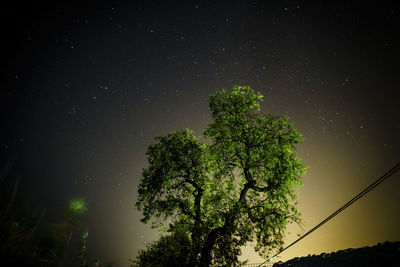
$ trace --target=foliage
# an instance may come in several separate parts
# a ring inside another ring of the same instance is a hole
[[[72,232],[78,230],[80,223],[80,216],[83,212],[82,209],[68,209],[66,216],[60,223],[53,224],[47,233],[39,235],[36,233],[45,213],[45,208],[40,214],[36,214],[35,209],[31,203],[17,195],[7,193],[11,190],[5,190],[1,196],[7,196],[9,200],[0,202],[8,205],[0,205],[0,213],[2,216],[0,222],[0,237],[1,241],[0,248],[0,261],[7,266],[62,266],[64,254],[70,240]],[[3,179],[2,183],[12,182],[12,179],[4,180]],[[12,198],[12,205],[9,204]]]
[[[87,245],[88,231],[84,231],[81,236],[81,247],[79,255],[80,263],[80,267],[88,267],[89,265],[88,266],[86,255]]]
[[[189,261],[188,255],[190,254],[190,241],[185,233],[179,232],[175,232],[168,235],[163,236],[158,240],[152,243],[147,245],[147,250],[140,251],[136,261],[133,261],[132,267],[138,266],[145,267],[177,266],[187,267],[192,266]]]
[[[78,232],[82,230],[81,217],[87,210],[87,206],[84,198],[79,198],[69,201],[65,216],[59,223],[52,224],[49,230],[44,233],[37,234],[39,226],[43,221],[46,209],[42,209],[41,213],[35,212],[36,208],[31,201],[24,198],[17,194],[19,181],[16,177],[11,177],[12,173],[12,167],[16,157],[9,159],[0,171],[0,261],[3,266],[38,266],[42,267],[51,266],[63,266],[65,253],[69,245],[71,238],[73,232]],[[95,266],[100,266],[100,260],[94,259],[90,265],[86,257],[88,231],[84,231],[81,236],[80,250],[78,256],[80,262],[80,266],[86,267]],[[114,266],[110,263],[104,266]]]
[[[137,207],[144,214],[143,222],[151,222],[153,227],[165,228],[185,234],[190,242],[189,262],[193,266],[209,266],[210,264],[222,266],[233,266],[239,263],[237,257],[240,253],[240,247],[251,241],[256,241],[256,248],[264,257],[269,252],[265,249],[281,248],[283,242],[284,230],[288,223],[299,222],[299,214],[295,206],[296,196],[296,186],[301,184],[300,177],[305,171],[305,165],[298,159],[293,151],[296,145],[302,141],[302,137],[286,117],[260,114],[260,106],[263,96],[247,86],[234,86],[231,92],[222,89],[210,97],[210,108],[213,121],[204,133],[209,143],[203,143],[188,129],[177,130],[165,136],[157,137],[154,143],[149,146],[146,153],[149,165],[145,168],[139,185]],[[154,245],[140,255],[154,250]]]

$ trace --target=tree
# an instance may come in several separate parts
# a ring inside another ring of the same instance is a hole
[[[144,214],[143,222],[152,221],[152,226],[168,230],[177,229],[186,234],[190,241],[190,265],[195,266],[217,265],[232,266],[237,264],[240,247],[251,241],[256,241],[256,248],[262,256],[266,256],[269,250],[282,247],[285,228],[289,222],[300,222],[300,215],[295,207],[297,185],[301,184],[300,177],[305,171],[306,167],[296,156],[293,151],[296,145],[302,141],[302,137],[286,117],[260,114],[260,106],[263,96],[247,86],[234,86],[231,92],[220,90],[210,97],[209,107],[213,121],[204,133],[209,142],[203,143],[188,129],[177,130],[165,136],[157,137],[154,143],[147,148],[148,167],[144,169],[139,185],[137,207]]]

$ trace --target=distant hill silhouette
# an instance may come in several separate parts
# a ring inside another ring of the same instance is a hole
[[[365,267],[375,267],[400,266],[400,242],[387,242],[383,243],[379,243],[375,246],[371,247],[365,247],[354,249],[338,250],[340,251],[329,253],[323,253],[319,255],[310,255],[306,257],[296,258],[290,260],[283,263],[279,262],[274,264],[273,267],[300,267],[304,266],[311,267],[324,267],[349,266],[356,267],[360,266]]]

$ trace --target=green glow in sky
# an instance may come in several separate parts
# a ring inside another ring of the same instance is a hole
[[[69,205],[69,210],[75,213],[81,214],[85,212],[87,209],[86,203],[84,199],[72,199],[74,200],[70,200]]]

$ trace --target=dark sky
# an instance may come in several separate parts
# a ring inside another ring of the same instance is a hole
[[[84,196],[89,206],[83,221],[89,230],[89,256],[100,258],[103,263],[111,260],[125,266],[147,242],[156,239],[157,233],[138,221],[141,217],[134,205],[141,171],[146,165],[145,150],[155,137],[180,128],[192,128],[199,137],[209,124],[208,96],[221,88],[230,88],[234,85],[248,85],[265,95],[261,112],[288,115],[306,140],[298,148],[298,154],[309,167],[299,197],[299,207],[304,219],[303,230],[298,227],[289,230],[288,243],[318,223],[399,161],[400,109],[399,105],[400,63],[400,11],[393,1],[380,1],[369,4],[365,1],[161,1],[95,2],[91,4],[36,3],[2,6],[1,13],[2,40],[0,54],[3,67],[0,105],[1,127],[0,152],[2,163],[13,155],[17,157],[14,167],[21,178],[20,194],[34,196],[38,206],[47,208],[46,221],[55,222],[61,218],[66,205],[71,198]],[[399,240],[400,200],[400,174],[396,174],[328,224],[283,254],[281,260],[304,255],[375,244],[388,240]],[[248,246],[242,256],[253,262],[262,262]]]

